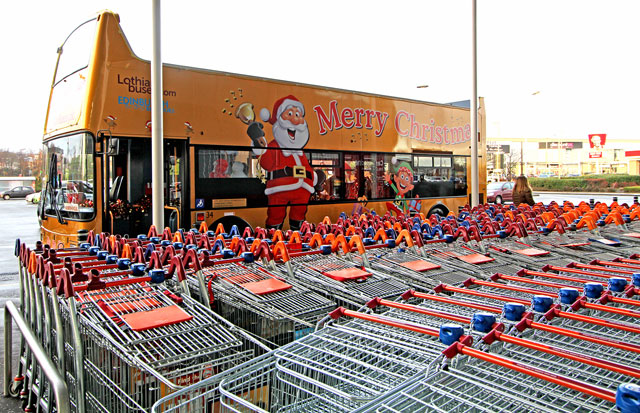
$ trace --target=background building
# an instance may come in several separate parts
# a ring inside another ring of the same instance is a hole
[[[629,150],[635,148],[640,148],[640,142],[636,140],[618,139],[607,137],[602,145],[596,148],[587,136],[581,139],[569,138],[487,138],[487,150],[488,154],[487,171],[488,176],[494,180],[499,179],[509,179],[510,176],[524,174],[528,176],[571,176],[602,173],[640,174],[640,150]]]

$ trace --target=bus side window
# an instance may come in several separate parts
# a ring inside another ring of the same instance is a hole
[[[266,205],[267,199],[264,193],[265,185],[262,181],[262,171],[258,163],[258,159],[248,150],[237,150],[214,148],[196,148],[196,161],[197,173],[195,185],[196,198],[213,199],[226,199],[233,198],[246,199],[248,207],[258,207]]]
[[[257,160],[253,159],[250,151],[234,150],[227,150],[203,148],[197,149],[198,178],[255,178],[259,177]]]
[[[312,197],[313,201],[331,201],[341,199],[343,180],[343,168],[340,164],[340,153],[316,152],[308,152],[306,155],[310,162],[310,164],[316,173],[321,172],[324,176],[325,180],[323,184],[317,188]]]

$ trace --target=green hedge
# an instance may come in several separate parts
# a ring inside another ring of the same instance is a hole
[[[635,190],[628,191],[624,188],[633,187],[637,187],[640,189],[640,175],[605,174],[599,175],[588,175],[577,177],[547,178],[529,178],[530,184],[533,190],[540,191],[580,192],[640,192]]]

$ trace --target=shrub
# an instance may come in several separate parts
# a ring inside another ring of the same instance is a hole
[[[640,176],[636,175],[612,174],[603,174],[601,175],[589,175],[577,177],[549,178],[530,178],[529,182],[533,189],[539,191],[581,192],[614,192],[621,191],[630,192],[623,188],[640,186]]]

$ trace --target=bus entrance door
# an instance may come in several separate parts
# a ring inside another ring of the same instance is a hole
[[[107,181],[109,202],[109,208],[106,222],[111,222],[112,233],[133,236],[147,233],[152,222],[152,173],[151,144],[150,140],[120,138],[120,151],[117,155],[112,156],[108,165]],[[184,188],[186,141],[165,139],[163,150],[164,212],[164,226],[170,228],[172,232],[181,227],[188,225],[183,222],[183,217],[189,217],[183,213],[185,195]],[[156,228],[160,232],[165,228]]]

